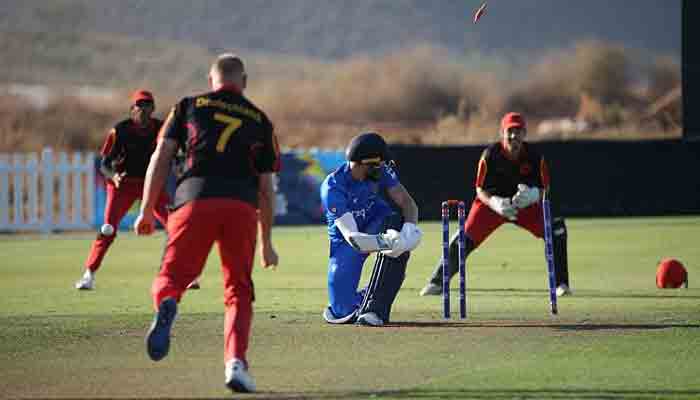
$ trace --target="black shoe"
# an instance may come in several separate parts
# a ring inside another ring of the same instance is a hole
[[[170,330],[177,314],[177,301],[173,298],[166,298],[160,303],[158,311],[155,316],[154,320],[147,334],[146,339],[147,351],[150,358],[154,361],[158,361],[164,358],[168,354],[170,342]]]

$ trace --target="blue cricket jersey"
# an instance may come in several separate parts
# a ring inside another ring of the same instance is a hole
[[[375,234],[379,232],[366,232],[365,229],[379,218],[383,218],[391,214],[391,208],[382,195],[386,190],[399,184],[396,174],[388,165],[384,166],[380,180],[376,181],[367,180],[359,181],[352,178],[349,163],[347,162],[325,178],[320,189],[321,199],[328,225],[328,231],[332,248],[334,244],[345,243],[345,239],[335,224],[335,219],[340,217],[347,212],[351,212],[356,222],[360,232]]]

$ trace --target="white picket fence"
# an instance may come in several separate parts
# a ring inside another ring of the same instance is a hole
[[[56,156],[51,149],[45,149],[39,157],[36,153],[22,154],[0,154],[0,232],[38,231],[48,233],[55,231],[89,229],[93,228],[95,201],[95,156],[93,152],[85,153],[76,152],[69,155],[60,151]]]

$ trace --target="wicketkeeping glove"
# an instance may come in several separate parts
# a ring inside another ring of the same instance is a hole
[[[513,196],[512,201],[513,206],[519,209],[526,208],[535,203],[539,200],[540,196],[540,192],[539,188],[535,187],[529,187],[524,184],[518,184],[518,192]]]
[[[511,202],[511,199],[497,196],[491,196],[489,200],[488,205],[493,211],[507,219],[513,221],[515,221],[517,218],[518,209],[513,206]]]

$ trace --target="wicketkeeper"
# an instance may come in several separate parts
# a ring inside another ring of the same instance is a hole
[[[550,179],[547,165],[543,156],[524,141],[527,131],[525,118],[520,114],[511,112],[503,117],[501,123],[502,140],[490,146],[484,151],[479,162],[476,183],[476,197],[473,202],[465,224],[465,257],[478,247],[491,233],[504,223],[513,223],[527,230],[536,237],[542,239],[544,235],[543,211],[541,201],[544,191],[549,189]],[[554,217],[552,221],[553,244],[557,290],[557,296],[572,295],[569,282],[567,250],[567,230],[563,217]],[[421,290],[420,296],[442,294],[442,266],[439,262],[427,285]],[[458,232],[451,238],[449,250],[449,277],[452,278],[458,270]]]
[[[321,185],[321,198],[327,220],[330,243],[330,257],[328,267],[328,283],[329,305],[323,314],[325,320],[331,324],[357,323],[362,325],[381,326],[389,321],[392,305],[404,280],[410,251],[417,247],[423,234],[417,226],[418,210],[416,203],[400,182],[390,165],[392,159],[383,138],[375,132],[368,132],[355,137],[346,149],[347,162],[327,177]],[[364,262],[371,252],[377,252],[373,273],[366,290],[358,291],[358,286]]]

